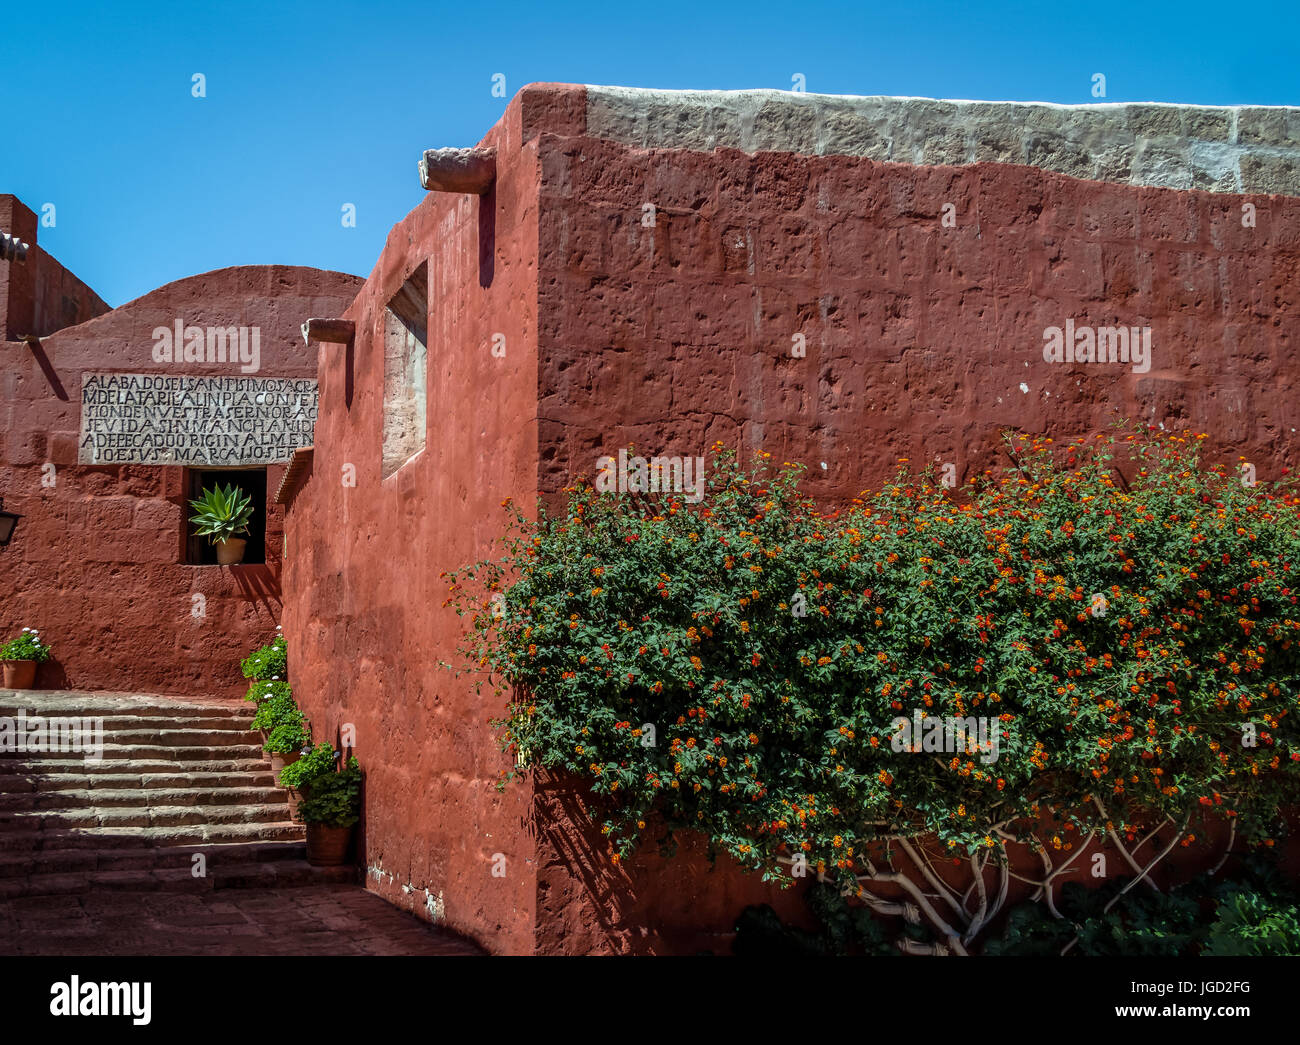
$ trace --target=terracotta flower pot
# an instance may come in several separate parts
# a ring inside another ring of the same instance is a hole
[[[287,788],[286,790],[288,805],[290,819],[297,819],[297,811],[303,799],[307,797],[306,790]]]
[[[34,687],[37,664],[35,660],[5,660],[3,664],[3,675],[5,688],[12,689],[29,689]]]
[[[352,836],[352,827],[335,827],[317,823],[308,823],[306,827],[307,861],[314,866],[339,866],[346,863]]]
[[[301,757],[300,753],[295,751],[287,754],[275,753],[271,753],[270,756],[272,771],[276,774],[278,783],[278,775],[281,770],[297,761]]]
[[[215,543],[217,558],[219,565],[231,565],[243,562],[247,540],[238,538],[229,538]]]

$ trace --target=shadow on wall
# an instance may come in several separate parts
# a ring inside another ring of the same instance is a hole
[[[345,408],[350,412],[353,403],[354,393],[355,349],[355,338],[350,338],[347,342],[345,348]]]
[[[799,886],[784,889],[744,870],[725,854],[710,855],[705,837],[690,831],[676,833],[672,850],[658,846],[666,832],[660,824],[650,823],[634,856],[625,863],[614,863],[600,829],[601,811],[583,782],[539,769],[533,779],[535,829],[537,833],[539,877],[536,953],[729,954],[738,916],[748,905],[769,904],[784,922],[808,929],[813,925]]]
[[[360,807],[359,818],[353,830],[352,850],[355,862],[362,865],[364,874],[365,856],[368,852],[367,839],[367,820],[366,815],[368,791],[368,775],[362,766],[360,789]],[[341,770],[347,767],[349,759],[355,756],[356,752],[352,745],[345,746],[342,734],[342,723],[336,726],[333,746],[339,756],[336,768]]]
[[[480,196],[478,204],[479,280],[480,287],[487,288],[491,286],[494,277],[495,249],[496,182],[494,180],[488,192]]]
[[[26,341],[34,356],[51,389],[58,399],[65,402],[69,400],[69,396],[43,347],[38,339],[33,338]]]
[[[261,604],[273,621],[281,620],[282,594],[280,582],[267,564],[247,564],[229,567],[233,579],[243,599],[251,603]]]
[[[613,936],[630,915],[634,904],[631,879],[619,866],[610,861],[591,811],[586,787],[580,782],[539,768],[534,777],[534,814],[539,850],[550,850],[538,865],[543,867],[556,859],[582,888],[582,914],[595,919],[604,934]],[[544,942],[538,939],[539,951]]]
[[[37,665],[36,679],[34,684],[37,689],[65,690],[70,688],[68,676],[64,666],[57,657],[52,655],[49,660]]]

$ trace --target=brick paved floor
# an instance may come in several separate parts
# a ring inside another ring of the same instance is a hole
[[[280,955],[472,955],[484,953],[473,944],[446,931],[434,928],[355,885],[323,885],[280,889],[248,890],[234,889],[197,893],[125,893],[103,892],[81,895],[29,897],[0,902],[0,955]]]

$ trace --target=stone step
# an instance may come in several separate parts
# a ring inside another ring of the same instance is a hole
[[[105,741],[122,746],[141,744],[172,747],[203,746],[256,745],[260,746],[261,738],[259,733],[243,728],[232,728],[204,730],[174,727],[169,729],[155,730],[133,728],[105,733]]]
[[[275,842],[245,842],[174,846],[65,849],[39,850],[0,854],[0,878],[18,878],[38,874],[55,874],[164,869],[194,867],[193,855],[202,854],[209,868],[305,859],[305,841],[287,840]]]
[[[92,808],[77,810],[39,810],[28,812],[0,811],[0,833],[93,828],[153,828],[268,823],[286,820],[288,816],[287,802],[283,798],[279,803],[265,804],[185,806],[152,806],[136,808]]]
[[[109,808],[227,805],[236,804],[263,805],[286,801],[286,791],[273,786],[260,787],[198,787],[65,789],[19,793],[0,793],[0,812],[28,812],[42,810],[104,809]]]
[[[172,773],[113,773],[91,774],[68,773],[15,775],[0,775],[0,792],[9,794],[74,790],[165,789],[195,787],[210,788],[245,788],[272,787],[276,785],[275,775],[268,769],[264,771],[249,771]]]
[[[89,762],[76,752],[9,752],[0,754],[0,898],[70,894],[107,890],[144,893],[286,886],[358,881],[356,868],[311,868],[305,861],[305,827],[291,820],[287,791],[277,787],[259,736],[249,729],[254,709],[250,702],[192,701],[152,695],[0,690],[0,717],[88,718],[102,720],[105,744],[101,761]],[[192,874],[198,852],[206,859],[206,875],[197,878]]]
[[[18,827],[5,824],[2,835],[4,852],[10,854],[72,849],[148,849],[158,847],[209,845],[240,842],[305,841],[305,830],[302,824],[283,819],[269,822],[200,824],[143,827],[105,826],[84,828],[50,827],[43,830],[30,823]],[[281,806],[282,817],[287,811]]]
[[[152,708],[137,715],[123,714],[119,710],[105,715],[88,708],[78,711],[50,711],[45,708],[21,708],[28,721],[38,715],[44,719],[90,719],[103,724],[105,731],[112,729],[242,729],[252,722],[253,706],[249,703],[243,715],[222,715],[203,710],[186,711],[176,715],[161,714]],[[0,707],[0,716],[18,720],[18,707]]]
[[[116,714],[101,716],[105,730],[120,728],[160,729],[186,728],[191,729],[231,729],[246,728],[253,718],[254,712],[250,703],[245,714],[235,716],[218,715],[202,712],[193,715],[127,714]]]
[[[260,745],[261,738],[259,733],[245,729],[218,729],[204,730],[176,728],[173,724],[173,728],[157,730],[133,728],[110,731],[105,727],[103,738],[106,750],[111,746],[147,745],[165,747],[223,747],[235,745]]]
[[[355,883],[359,877],[356,867],[312,867],[304,859],[274,862],[236,865],[211,871],[207,876],[196,878],[188,868],[36,874],[20,878],[0,878],[0,900],[23,897],[80,894],[105,891],[152,894],[160,892],[202,892],[225,889],[259,889],[296,887],[309,885]],[[148,903],[148,896],[143,896],[142,903]]]
[[[0,714],[10,714],[24,708],[29,713],[72,715],[82,713],[96,715],[163,715],[174,719],[182,716],[241,717],[251,714],[253,702],[241,699],[189,700],[173,696],[133,693],[43,690],[13,690],[0,688]]]
[[[231,773],[254,772],[270,773],[270,760],[259,750],[259,757],[224,757],[209,759],[153,758],[107,758],[98,762],[88,762],[80,758],[61,758],[43,759],[30,757],[7,759],[0,756],[0,791],[11,790],[7,776],[39,777],[69,775],[88,777],[106,775],[139,774],[192,775],[198,772]]]
[[[360,869],[352,865],[332,867],[319,867],[308,864],[305,859],[301,861],[287,861],[271,864],[232,866],[218,869],[212,876],[215,889],[274,888],[294,887],[319,884],[334,884],[355,883],[360,880]],[[270,882],[265,879],[268,873],[274,876]]]
[[[160,761],[165,760],[199,760],[257,758],[263,753],[259,742],[225,743],[164,743],[144,742],[143,742],[131,743],[106,742],[102,747],[102,760],[118,760],[127,759]],[[0,762],[14,760],[39,761],[39,756],[31,752],[19,753],[0,753]],[[66,752],[53,753],[66,757]]]

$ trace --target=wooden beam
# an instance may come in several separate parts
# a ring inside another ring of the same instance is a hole
[[[274,503],[284,505],[289,504],[301,486],[307,471],[311,468],[314,457],[314,446],[295,448],[288,466],[283,474],[274,499]]]
[[[351,342],[355,333],[355,324],[351,321],[328,318],[310,318],[300,327],[306,344],[312,341],[345,344]]]
[[[7,233],[0,232],[0,260],[5,260],[19,264],[25,263],[30,245]]]
[[[429,191],[483,195],[489,191],[495,179],[496,171],[496,149],[490,148],[449,148],[426,150],[419,162],[419,173],[422,186]]]

